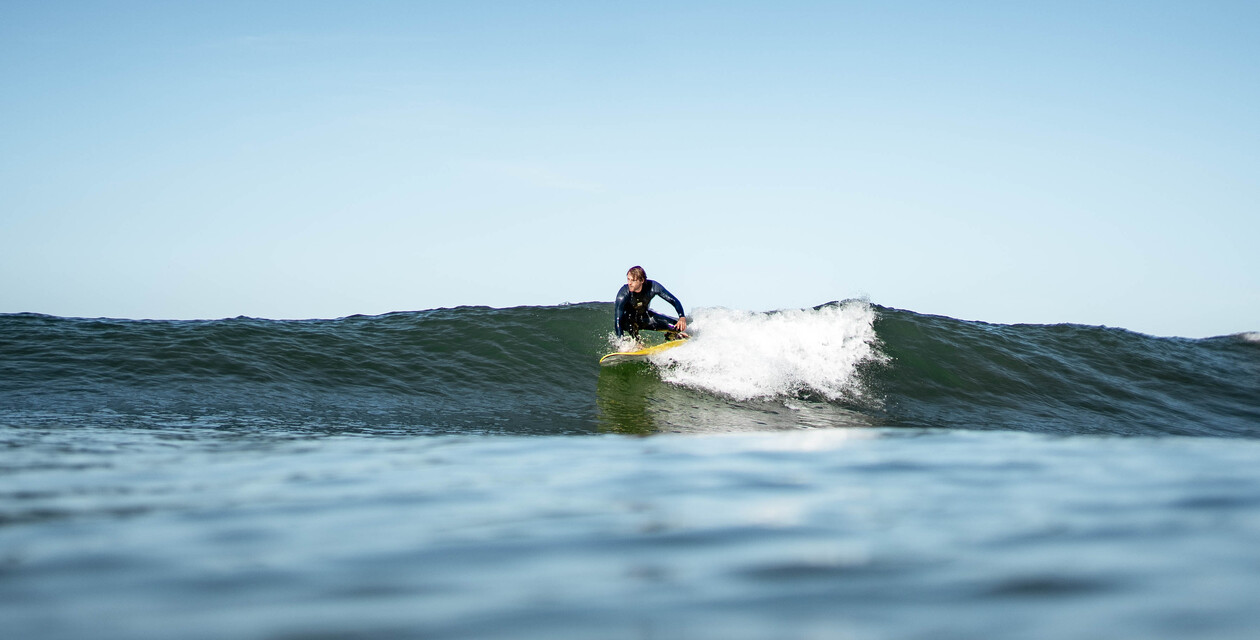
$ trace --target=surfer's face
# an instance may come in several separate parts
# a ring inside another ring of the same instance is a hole
[[[629,290],[634,293],[638,293],[640,292],[645,281],[642,279],[637,279],[632,276],[627,275],[627,282]]]

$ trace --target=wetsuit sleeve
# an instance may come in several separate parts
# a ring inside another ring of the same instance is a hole
[[[621,320],[623,315],[625,303],[629,290],[627,285],[623,285],[616,296],[614,312],[614,332],[619,339],[623,334],[623,330],[621,326]]]
[[[680,301],[661,285],[657,282],[653,280],[653,294],[671,304],[680,318],[686,315]]]

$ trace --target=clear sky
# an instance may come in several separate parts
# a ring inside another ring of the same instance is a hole
[[[775,310],[863,296],[878,304],[987,322],[1107,324],[1160,335],[1199,337],[1260,329],[1260,2],[124,2],[0,2],[0,311],[139,318],[328,317],[463,305],[541,305],[612,299],[628,267],[639,263],[691,307]]]

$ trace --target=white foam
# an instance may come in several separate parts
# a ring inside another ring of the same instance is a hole
[[[606,337],[608,346],[612,352],[623,353],[638,350],[643,348],[643,344],[631,336],[627,333],[621,337],[617,337],[613,332],[609,332]]]
[[[766,313],[710,308],[696,310],[688,331],[694,336],[687,344],[652,357],[665,381],[717,393],[741,400],[795,395],[801,392],[814,392],[833,400],[848,394],[861,395],[856,373],[858,364],[866,360],[883,358],[876,348],[873,308],[866,302],[850,301],[817,309],[789,310]]]
[[[1256,342],[1260,343],[1260,332],[1243,332],[1245,333],[1238,334],[1241,339],[1248,342]]]

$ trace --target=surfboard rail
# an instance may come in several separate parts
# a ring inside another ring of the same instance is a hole
[[[672,340],[659,344],[634,351],[624,352],[615,352],[607,354],[601,357],[599,363],[604,366],[631,361],[641,361],[646,360],[649,356],[669,350],[681,345],[687,341],[687,339],[680,339],[676,340]]]

